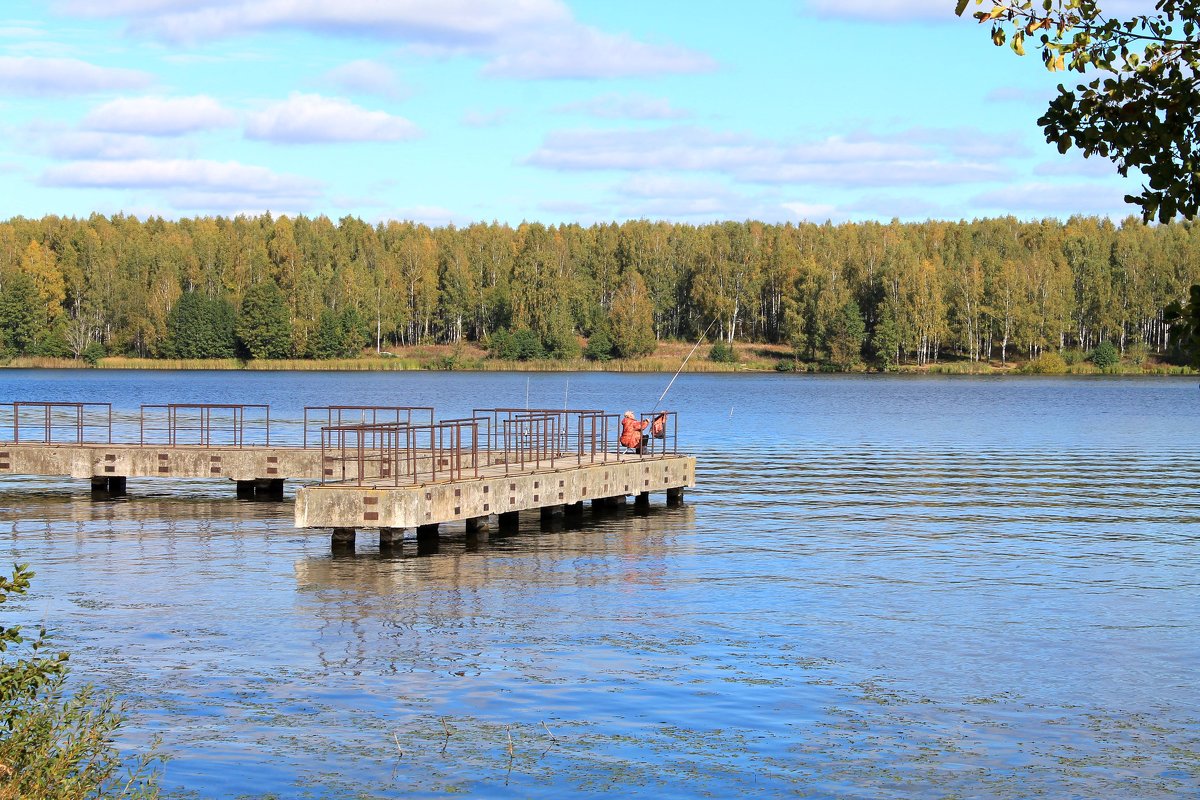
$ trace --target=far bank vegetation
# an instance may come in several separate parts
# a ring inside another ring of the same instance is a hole
[[[1200,238],[1191,222],[1146,227],[1132,218],[1118,226],[1099,218],[1023,222],[1010,218],[912,224],[775,225],[729,222],[698,226],[642,221],[592,226],[527,224],[432,228],[404,221],[369,225],[356,218],[242,217],[171,220],[94,216],[84,219],[51,217],[0,222],[0,356],[14,364],[148,366],[485,369],[503,367],[673,370],[704,333],[706,344],[688,368],[800,371],[893,370],[1070,372],[1172,370],[1172,335],[1163,310],[1200,280]]]

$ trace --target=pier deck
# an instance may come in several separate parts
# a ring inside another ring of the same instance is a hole
[[[476,409],[470,418],[434,422],[432,408],[356,406],[309,407],[288,444],[281,442],[277,423],[274,443],[268,406],[212,405],[143,406],[139,415],[116,420],[108,403],[10,403],[11,441],[0,442],[0,475],[66,476],[91,480],[93,492],[109,496],[125,494],[127,478],[221,478],[236,482],[238,498],[282,499],[285,479],[311,482],[296,492],[296,527],[331,529],[334,546],[352,543],[356,529],[379,528],[381,545],[393,544],[410,527],[421,537],[436,536],[440,524],[465,520],[468,530],[481,530],[494,513],[501,528],[515,526],[519,512],[540,508],[544,516],[577,513],[587,501],[600,506],[634,497],[644,505],[653,492],[666,492],[668,505],[681,501],[683,490],[694,485],[696,460],[677,451],[677,419],[674,412],[660,412],[666,424],[636,452],[618,446],[619,417],[592,410]]]
[[[587,501],[598,501],[663,492],[677,498],[684,488],[694,486],[695,458],[678,455],[622,455],[601,453],[594,462],[579,464],[563,458],[556,466],[545,465],[517,471],[507,470],[503,464],[479,467],[478,475],[399,486],[382,483],[331,483],[300,488],[296,500],[296,523],[298,527],[344,528],[412,528],[544,508],[557,509]]]

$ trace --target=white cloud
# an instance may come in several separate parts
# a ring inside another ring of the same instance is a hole
[[[857,163],[803,163],[782,165],[774,169],[767,165],[758,165],[740,172],[738,176],[743,180],[782,184],[814,184],[839,186],[908,186],[912,185],[939,186],[1002,180],[1011,176],[1011,170],[990,164],[948,162],[931,160],[886,160]]]
[[[407,43],[418,53],[486,58],[485,75],[526,79],[563,78],[588,79],[702,72],[715,69],[715,62],[707,55],[674,44],[652,44],[636,40],[627,34],[613,34],[579,23],[563,0],[285,0],[110,0],[102,5],[91,0],[67,0],[62,5],[70,13],[101,17],[128,17],[131,31],[171,42],[197,42],[262,31],[301,30],[321,36],[334,35],[381,39]]]
[[[965,158],[977,158],[998,160],[1028,156],[1031,150],[1025,140],[1025,134],[1010,131],[988,132],[966,127],[943,128],[915,127],[900,132],[896,138],[915,143],[943,148],[953,155]]]
[[[420,129],[407,119],[378,111],[370,111],[345,100],[307,94],[293,93],[287,100],[270,105],[260,112],[252,115],[247,122],[246,133],[249,138],[286,143],[308,143],[386,141],[398,141],[416,138],[421,135]]]
[[[394,99],[404,95],[403,88],[394,70],[386,64],[368,59],[359,59],[339,66],[322,75],[322,82],[347,93],[362,94],[372,94]]]
[[[879,22],[903,22],[952,21],[956,19],[953,0],[805,0],[800,7],[811,15],[820,18],[865,20]],[[1145,14],[1154,13],[1154,0],[1106,0],[1102,5],[1107,17],[1124,18],[1134,14]],[[971,1],[961,18],[972,21],[975,11],[986,11],[992,7],[992,3],[985,0],[981,6]]]
[[[148,137],[81,131],[70,131],[42,139],[47,154],[56,159],[69,160],[127,160],[159,157],[160,153],[156,142]]]
[[[729,197],[732,193],[724,183],[713,179],[701,179],[671,175],[639,173],[628,177],[614,188],[619,195],[646,198],[668,198],[693,197],[701,195]]]
[[[504,123],[512,116],[513,108],[499,108],[490,111],[476,110],[469,110],[464,113],[462,119],[463,124],[469,127],[478,128],[494,127]]]
[[[308,194],[267,193],[263,194],[250,190],[219,192],[172,192],[167,195],[167,200],[174,211],[192,214],[258,215],[268,211],[274,214],[288,214],[293,215],[307,212],[313,207],[314,197]]]
[[[101,67],[78,59],[0,56],[0,93],[34,96],[52,95],[52,96],[89,94],[117,90],[142,88],[151,84],[151,75],[135,70]]]
[[[1102,214],[1116,218],[1120,218],[1140,211],[1136,207],[1126,204],[1123,199],[1128,191],[1119,187],[1100,186],[1094,183],[1080,184],[1068,184],[1032,182],[1012,185],[975,195],[970,201],[978,208],[991,211],[997,210],[1018,215],[1039,215],[1046,214],[1061,217],[1079,213]]]
[[[600,118],[654,120],[680,119],[690,116],[689,112],[673,107],[669,99],[635,94],[627,95],[616,93],[610,93],[585,100],[560,106],[555,111],[566,113],[580,113]]]
[[[809,142],[787,143],[691,126],[677,126],[647,130],[580,130],[549,133],[541,146],[525,163],[560,170],[619,170],[706,171],[724,174],[736,180],[766,184],[790,184],[879,186],[912,184],[941,185],[997,180],[1009,177],[1009,169],[998,164],[960,158],[954,151],[957,138],[926,136],[927,142],[911,141],[907,131],[885,137],[833,137]]]
[[[152,136],[177,136],[194,132],[230,126],[236,123],[236,116],[208,95],[176,98],[154,97],[120,98],[96,107],[83,120],[82,127],[90,130],[114,133],[128,133]]]
[[[1036,176],[1073,176],[1099,178],[1110,178],[1118,175],[1116,165],[1111,161],[1102,157],[1085,158],[1077,151],[1072,151],[1052,160],[1041,162],[1035,165],[1033,171]]]
[[[39,38],[45,36],[45,31],[35,23],[29,23],[23,24],[18,21],[9,21],[7,25],[0,26],[0,38],[9,38],[22,39]]]
[[[1052,87],[1036,89],[1008,86],[992,88],[986,94],[984,100],[990,103],[1011,103],[1029,105],[1045,105],[1056,93]]]
[[[799,220],[822,223],[839,215],[837,207],[830,204],[795,202],[785,202],[781,206]]]
[[[551,132],[545,138],[541,147],[526,160],[530,164],[559,170],[726,170],[743,165],[763,162],[778,149],[738,134],[724,133],[696,127],[675,126],[648,130],[610,130],[588,129]]]
[[[477,44],[494,40],[509,32],[570,22],[570,12],[560,0],[338,0],[119,0],[109,0],[102,4],[89,0],[69,0],[62,5],[71,13],[101,17],[130,17],[132,30],[170,41],[192,42],[272,29],[297,29],[319,34],[336,34],[446,44]]]
[[[675,45],[653,45],[637,41],[625,34],[615,35],[579,25],[573,25],[561,30],[543,31],[507,47],[484,67],[483,74],[501,77],[532,79],[585,79],[635,77],[663,74],[688,74],[714,71],[717,63],[705,54]]]
[[[242,193],[249,187],[260,197],[312,197],[318,193],[319,185],[310,179],[299,176],[275,173],[267,168],[230,161],[171,159],[138,159],[126,161],[80,161],[49,168],[42,174],[41,183],[48,186],[86,188],[149,189],[177,189],[191,192]]]
[[[439,206],[421,205],[393,209],[386,215],[380,218],[380,221],[407,221],[434,227],[442,227],[454,223],[461,223],[465,221],[450,210]]]
[[[924,197],[868,194],[842,205],[842,211],[875,219],[953,219],[959,212]]]

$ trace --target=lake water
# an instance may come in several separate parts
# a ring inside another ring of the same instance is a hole
[[[372,532],[361,532],[354,555],[331,555],[328,534],[294,529],[291,504],[236,501],[229,482],[130,480],[128,498],[93,502],[86,481],[10,479],[0,482],[0,534],[7,559],[30,562],[37,571],[33,595],[4,614],[48,623],[71,653],[75,676],[114,689],[132,705],[123,742],[136,747],[156,733],[170,758],[162,782],[174,797],[633,797],[1181,797],[1200,793],[1200,465],[1200,394],[1195,381],[682,375],[665,403],[680,411],[682,447],[698,457],[698,486],[676,510],[655,495],[650,514],[586,515],[581,527],[541,532],[532,514],[517,535],[470,541],[452,526],[435,553],[379,554]],[[158,401],[271,403],[272,418],[296,420],[305,404],[434,405],[443,419],[491,405],[650,409],[670,376],[593,374],[24,372],[0,370],[0,400],[110,400],[119,413]]]

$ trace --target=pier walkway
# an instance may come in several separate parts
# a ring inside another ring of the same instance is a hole
[[[216,478],[234,481],[238,498],[280,500],[286,480],[300,481],[295,504],[296,527],[330,529],[334,547],[352,546],[357,529],[378,529],[381,547],[399,543],[405,529],[416,529],[418,539],[437,536],[440,525],[463,520],[468,531],[484,530],[494,514],[501,530],[516,527],[519,512],[540,509],[543,518],[579,514],[587,501],[598,507],[625,502],[630,495],[645,506],[652,492],[666,492],[668,505],[680,502],[684,488],[694,485],[695,459],[678,452],[678,416],[668,411],[662,437],[645,439],[640,453],[617,446],[618,416],[597,410],[475,409],[470,418],[436,421],[433,408],[393,406],[325,406],[304,408],[303,419],[272,421],[268,405],[200,404],[143,405],[137,413],[114,413],[109,403],[39,402],[0,404],[0,475],[61,476],[90,480],[94,497],[125,495],[127,478]]]

